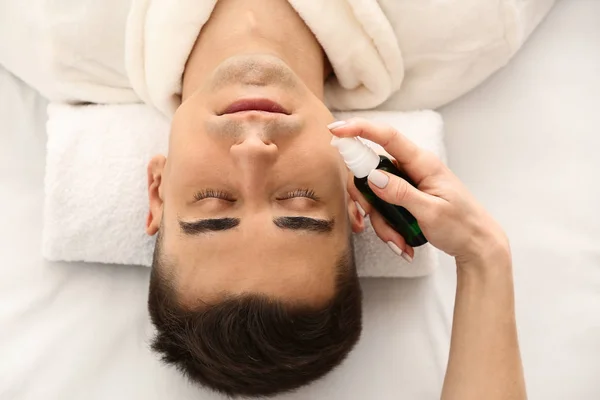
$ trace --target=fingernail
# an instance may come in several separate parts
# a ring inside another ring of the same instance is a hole
[[[396,254],[404,258],[404,254],[405,254],[396,244],[391,241],[388,241],[387,244],[390,249]]]
[[[341,127],[347,124],[347,122],[345,121],[337,121],[332,123],[327,126],[329,130],[333,130],[337,128]]]
[[[403,252],[403,254],[401,256],[403,259],[409,263],[411,263],[413,262],[413,258],[408,254],[405,252]]]
[[[368,178],[369,181],[379,188],[384,189],[387,185],[389,181],[389,177],[387,175],[382,172],[378,170],[374,170],[369,173]]]
[[[356,201],[355,203],[358,210],[362,217],[364,217],[366,216],[366,212],[365,211],[362,207],[359,202]]]

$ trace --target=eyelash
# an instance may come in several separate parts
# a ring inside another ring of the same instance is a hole
[[[276,199],[279,200],[285,200],[293,198],[302,197],[309,198],[316,201],[318,198],[313,190],[307,189],[301,189],[290,192],[283,197]]]
[[[202,191],[198,192],[194,195],[195,200],[198,201],[208,198],[215,198],[223,200],[232,202],[236,200],[229,194],[225,192],[211,189],[207,189]]]
[[[195,200],[198,201],[208,198],[215,198],[227,201],[234,202],[235,200],[231,195],[223,191],[215,190],[211,189],[208,189],[198,192],[194,195]],[[307,189],[299,189],[288,193],[284,196],[276,199],[279,200],[286,200],[294,198],[303,197],[311,199],[317,201],[318,198],[313,190]]]

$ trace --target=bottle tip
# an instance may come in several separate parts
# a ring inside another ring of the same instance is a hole
[[[333,146],[341,150],[342,146],[346,147],[349,146],[356,146],[356,143],[360,143],[362,146],[362,142],[361,142],[355,137],[341,138],[334,136],[333,136],[330,143]]]

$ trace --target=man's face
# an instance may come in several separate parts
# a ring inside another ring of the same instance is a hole
[[[280,59],[264,55],[234,56],[223,62],[196,92],[181,105],[173,119],[168,158],[155,157],[149,165],[150,214],[148,220],[148,231],[151,235],[161,228],[162,252],[172,266],[175,285],[183,300],[192,304],[217,298],[224,294],[258,293],[294,301],[321,303],[333,295],[337,260],[347,247],[350,225],[361,225],[360,216],[349,204],[346,193],[347,171],[338,153],[330,144],[331,135],[326,126],[334,120],[327,108]]]

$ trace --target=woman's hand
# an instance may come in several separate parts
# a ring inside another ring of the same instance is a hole
[[[397,166],[415,182],[417,189],[401,178],[378,170],[372,171],[369,176],[369,184],[374,193],[387,202],[403,206],[416,217],[424,234],[433,245],[455,257],[457,262],[457,286],[449,361],[442,393],[442,400],[508,399],[523,400],[527,398],[515,323],[511,257],[506,236],[500,227],[477,202],[458,179],[435,155],[419,148],[391,127],[374,124],[362,119],[352,119],[345,124],[329,127],[339,137],[360,136],[382,145],[397,161]],[[403,240],[364,199],[351,183],[348,189],[351,195],[371,217],[371,222],[379,237],[387,242],[391,240],[404,251],[413,254]]]
[[[456,258],[459,265],[465,265],[474,262],[478,265],[481,258],[501,253],[508,254],[508,241],[502,229],[473,197],[459,180],[433,153],[421,149],[390,126],[376,124],[363,119],[352,119],[343,124],[339,123],[330,125],[331,132],[338,137],[348,137],[359,136],[379,144],[396,160],[397,166],[407,174],[417,186],[417,189],[403,179],[379,170],[372,171],[368,178],[370,187],[377,196],[390,203],[404,207],[415,216],[425,236],[432,245]],[[415,254],[413,249],[406,245],[404,239],[387,224],[383,218],[366,200],[353,184],[353,177],[350,176],[348,190],[353,200],[357,201],[369,216],[374,229],[380,238],[386,242],[392,242],[411,257]]]

